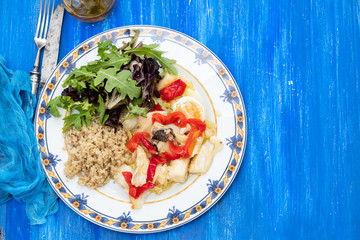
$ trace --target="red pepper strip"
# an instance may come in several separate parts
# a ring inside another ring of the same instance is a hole
[[[123,175],[125,180],[128,184],[129,188],[129,195],[135,198],[136,198],[137,193],[137,189],[131,182],[132,177],[132,173],[130,172],[122,172],[122,176]]]
[[[152,160],[153,160],[160,164],[164,164],[167,163],[168,159],[167,158],[155,155],[152,155]]]
[[[189,157],[191,156],[196,144],[197,138],[198,138],[200,134],[200,130],[195,130],[191,136],[190,137],[190,133],[188,139],[185,145],[185,149],[189,155],[185,157]],[[188,140],[191,139],[190,141]],[[191,130],[193,130],[192,128]],[[191,131],[190,132],[191,134]]]
[[[180,79],[178,79],[160,91],[161,96],[161,100],[162,99],[168,102],[179,96],[181,96],[184,92],[187,85]]]
[[[156,186],[155,184],[151,182],[148,182],[139,187],[137,189],[136,199],[145,191],[148,189],[150,189]]]
[[[192,118],[188,118],[190,119],[186,119],[180,122],[178,126],[180,127],[184,127],[188,124],[190,124],[191,128],[196,128],[200,130],[200,137],[202,134],[206,129],[206,125],[205,121],[201,121],[200,119]]]
[[[156,172],[156,168],[158,164],[158,162],[152,157],[149,164],[147,172],[147,180],[151,181],[151,183],[154,179],[155,174]]]
[[[139,132],[132,136],[132,137],[128,143],[127,143],[126,147],[132,152],[134,152],[138,146],[138,145],[142,138],[150,137],[150,134],[146,132]]]
[[[129,195],[134,198],[137,199],[142,193],[148,189],[155,187],[156,185],[150,182],[148,182],[139,187],[135,187],[131,182],[132,177],[132,173],[130,172],[122,172],[122,174],[124,177],[129,186]]]
[[[160,113],[154,113],[152,116],[152,120],[153,124],[156,121],[164,125],[173,124],[182,128],[186,126],[189,123],[191,127],[195,127],[201,130],[201,134],[200,135],[206,130],[206,124],[205,122],[200,120],[201,119],[192,118],[186,119],[186,116],[181,112],[177,111],[167,116],[163,115]]]
[[[168,160],[175,160],[180,158],[181,156],[178,154],[173,154],[166,152],[165,152],[161,154],[165,155]]]
[[[143,136],[141,136],[140,139],[142,143],[142,145],[150,152],[148,153],[155,154],[157,153],[157,150],[155,146],[148,140]]]
[[[159,104],[155,104],[152,110],[150,111],[163,111],[163,109]]]
[[[156,172],[156,168],[158,164],[164,164],[168,162],[166,161],[177,159],[181,157],[179,154],[173,154],[166,152],[162,153],[161,152],[158,156],[153,154],[148,167],[147,174],[147,180],[151,181],[152,182],[154,178]]]
[[[188,158],[191,156],[194,149],[196,143],[196,139],[198,138],[200,134],[200,130],[196,129],[197,128],[192,128],[190,131],[188,138],[184,146],[175,146],[172,141],[169,141],[169,148],[171,152],[175,154],[179,154],[182,158]]]
[[[163,115],[160,113],[154,113],[152,116],[152,123],[154,123],[156,121],[164,125],[172,124],[172,123],[176,124],[180,124],[182,121],[186,119],[186,116],[182,113],[178,111],[176,111],[167,116]]]
[[[157,149],[156,148],[150,141],[146,139],[146,137],[150,137],[150,134],[146,132],[140,132],[133,135],[133,136],[127,144],[127,148],[131,151],[134,152],[138,146],[140,141],[141,141],[142,145],[152,154],[156,154],[157,153]]]
[[[169,148],[172,153],[180,155],[183,155],[184,151],[184,146],[178,146],[174,145],[173,141],[169,141]]]

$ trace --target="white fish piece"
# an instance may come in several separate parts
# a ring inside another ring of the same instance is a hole
[[[203,174],[208,171],[208,166],[211,165],[212,159],[210,159],[210,154],[212,151],[208,146],[204,145],[200,148],[199,154],[195,157],[194,157],[190,163],[189,169],[189,173],[194,174]]]
[[[198,155],[193,158],[190,163],[189,168],[189,173],[192,174],[202,174],[206,173],[209,169],[212,163],[215,153],[219,151],[223,148],[223,145],[220,139],[215,136],[212,136],[209,141],[213,146],[211,149],[207,144],[203,144],[200,149]]]
[[[169,180],[172,181],[180,183],[184,183],[187,179],[188,175],[188,168],[190,160],[191,159],[179,159],[175,160],[172,160],[169,167]]]
[[[152,125],[149,132],[151,132],[151,133],[156,130],[168,128],[166,126],[156,121],[152,124]]]
[[[154,182],[156,186],[166,186],[169,180],[169,172],[168,168],[170,168],[165,164],[158,164],[156,170],[156,172],[154,178]]]
[[[175,136],[176,141],[182,145],[186,143],[188,136],[184,134],[187,132],[188,133],[190,129],[190,127],[188,124],[185,128],[181,128],[177,126],[174,124],[170,124],[165,127],[173,130],[173,133]]]
[[[166,73],[166,74],[163,79],[161,79],[157,85],[157,90],[159,91],[168,86],[173,82],[177,80],[177,79],[181,79],[187,86],[186,90],[185,91],[188,89],[195,90],[193,82],[185,76],[175,75],[171,75],[173,74]]]
[[[154,177],[154,181],[153,181],[156,186],[151,190],[157,194],[160,194],[167,189],[168,186],[170,182],[169,179],[169,166],[165,164],[159,164],[158,166],[157,164],[156,172]]]
[[[135,209],[140,209],[143,205],[146,199],[151,193],[149,190],[144,191],[137,199],[136,199],[130,196],[128,197],[130,197],[130,201],[132,204],[132,208]]]
[[[167,73],[166,74],[163,79],[160,80],[156,86],[158,91],[159,91],[166,87],[179,78],[178,77],[178,76]]]
[[[203,137],[199,137],[196,139],[196,143],[195,146],[191,155],[191,157],[193,157],[200,152],[204,139]]]
[[[135,117],[130,119],[125,120],[122,122],[123,126],[123,127],[126,131],[130,131],[134,129],[136,127],[138,120],[138,116]]]
[[[156,145],[159,152],[171,152],[169,148],[169,143],[167,142],[163,142],[159,141]]]
[[[146,153],[141,146],[138,146],[136,150],[136,154],[137,154],[135,162],[136,166],[136,168],[133,174],[132,180],[131,181],[133,185],[137,187],[141,186],[146,183],[147,174],[147,170],[150,162],[148,158]]]
[[[122,188],[126,190],[130,189],[127,183],[122,174],[122,172],[129,172],[133,173],[133,169],[128,165],[124,164],[120,166],[119,169],[118,173],[114,175],[114,180],[118,183],[119,183]]]

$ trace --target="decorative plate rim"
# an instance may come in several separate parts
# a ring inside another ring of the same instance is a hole
[[[225,70],[224,72],[229,75],[229,81],[234,85],[228,85],[233,87],[238,94],[236,96],[239,100],[239,105],[241,109],[237,109],[241,112],[242,116],[243,129],[236,123],[235,130],[239,128],[243,131],[242,142],[239,152],[240,156],[236,153],[236,147],[233,149],[228,164],[229,162],[229,166],[234,159],[234,151],[238,156],[235,168],[226,184],[221,188],[219,193],[214,197],[213,202],[210,198],[209,206],[206,202],[205,207],[198,211],[197,208],[194,216],[190,217],[196,205],[192,206],[190,212],[187,212],[188,216],[182,220],[168,226],[167,223],[171,219],[169,218],[162,228],[154,229],[154,224],[148,221],[138,228],[131,229],[125,228],[124,230],[122,225],[117,228],[112,227],[96,219],[97,215],[94,219],[88,216],[73,204],[70,203],[60,192],[61,188],[57,188],[51,181],[50,176],[47,172],[44,162],[46,159],[42,160],[42,147],[46,150],[40,143],[39,133],[37,135],[41,164],[46,175],[48,181],[50,185],[62,201],[72,210],[85,219],[102,227],[119,232],[140,234],[155,233],[170,230],[184,225],[196,219],[201,216],[217,203],[224,195],[230,187],[238,173],[241,166],[245,154],[247,142],[247,132],[248,132],[246,112],[244,101],[240,90],[235,79],[225,64],[221,61],[219,57],[203,44],[197,40],[179,31],[160,26],[148,25],[130,25],[110,29],[97,34],[83,41],[73,48],[58,64],[49,77],[40,93],[38,101],[34,120],[35,132],[38,133],[39,126],[38,118],[40,120],[39,112],[41,114],[40,109],[43,102],[40,97],[44,96],[48,88],[47,88],[58,71],[60,72],[60,63],[64,63],[73,54],[88,42],[95,40],[100,36],[106,36],[106,34],[118,31],[125,30],[124,33],[128,30],[143,28],[152,29],[148,32],[155,30],[163,30],[177,34],[190,40],[197,44],[209,53],[213,57],[217,60],[219,65]],[[152,224],[152,228],[143,229],[139,231],[142,226],[145,225],[150,226],[148,225]],[[223,81],[227,80],[219,75],[222,80]],[[204,198],[212,197],[212,192],[209,197],[205,196]],[[236,110],[234,109],[234,114],[236,117]],[[227,174],[227,170],[225,169],[224,173]],[[236,108],[233,103],[232,104],[234,108]],[[183,45],[186,44],[179,42]],[[126,217],[124,212],[123,215]],[[223,178],[221,177],[219,181]],[[118,219],[122,217],[121,215]]]

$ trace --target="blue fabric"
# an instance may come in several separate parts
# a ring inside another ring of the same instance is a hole
[[[20,71],[13,72],[5,67],[5,62],[2,56],[0,56],[0,126],[0,204],[7,202],[12,197],[26,203],[26,212],[31,224],[41,224],[46,222],[45,217],[56,212],[58,209],[57,197],[46,180],[43,170],[41,169],[39,155],[32,120],[36,102],[36,98],[31,92],[31,82],[28,74],[24,72]]]

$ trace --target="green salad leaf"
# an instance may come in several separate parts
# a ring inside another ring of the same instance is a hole
[[[149,110],[149,108],[145,107],[141,107],[138,105],[131,103],[129,103],[129,109],[128,107],[130,115],[134,115],[135,116],[139,115],[145,117],[146,117]]]
[[[107,81],[106,80],[105,90],[110,93],[115,87],[123,97],[127,95],[131,100],[140,96],[141,92],[141,88],[136,86],[136,81],[133,80],[129,77],[131,73],[129,70],[125,70],[120,72],[117,71],[119,70],[112,68],[108,68],[110,69],[101,69],[97,72],[97,76],[94,80],[95,87],[101,83],[106,79]]]
[[[141,47],[137,48],[133,48],[126,51],[125,54],[133,53],[140,57],[142,57],[145,55],[152,58],[156,59],[161,65],[164,69],[168,71],[170,74],[177,75],[177,71],[175,67],[172,65],[177,61],[163,57],[162,58],[162,54],[165,52],[154,49],[158,47],[158,44],[150,44],[148,45],[144,45]]]
[[[97,54],[102,58],[100,60],[96,60],[89,63],[86,68],[90,71],[95,72],[96,72],[102,68],[105,69],[111,67],[118,69],[119,69],[124,65],[128,63],[131,59],[131,57],[127,55],[121,55],[116,46],[112,45],[111,48],[108,48],[108,45],[103,45],[105,46],[101,48],[101,53]],[[100,47],[99,50],[100,52]]]
[[[106,110],[107,108],[102,97],[101,96],[100,94],[98,100],[99,105],[98,108],[99,116],[99,120],[102,125],[104,125],[106,121],[109,117],[109,116],[110,115],[106,114]]]
[[[68,96],[58,96],[49,101],[47,105],[50,110],[51,115],[52,115],[55,117],[60,117],[61,115],[58,109],[58,108],[62,108],[67,110],[70,111],[73,106],[81,102],[75,102]]]
[[[72,111],[67,114],[69,115],[64,118],[63,117],[64,123],[63,132],[65,132],[69,127],[73,126],[79,130],[81,130],[82,126],[89,126],[92,118],[93,118],[94,114],[97,109],[97,107],[93,105],[88,102],[88,99],[85,99],[84,102],[80,103],[80,104],[75,106],[72,110],[75,110],[79,113],[72,113]]]

